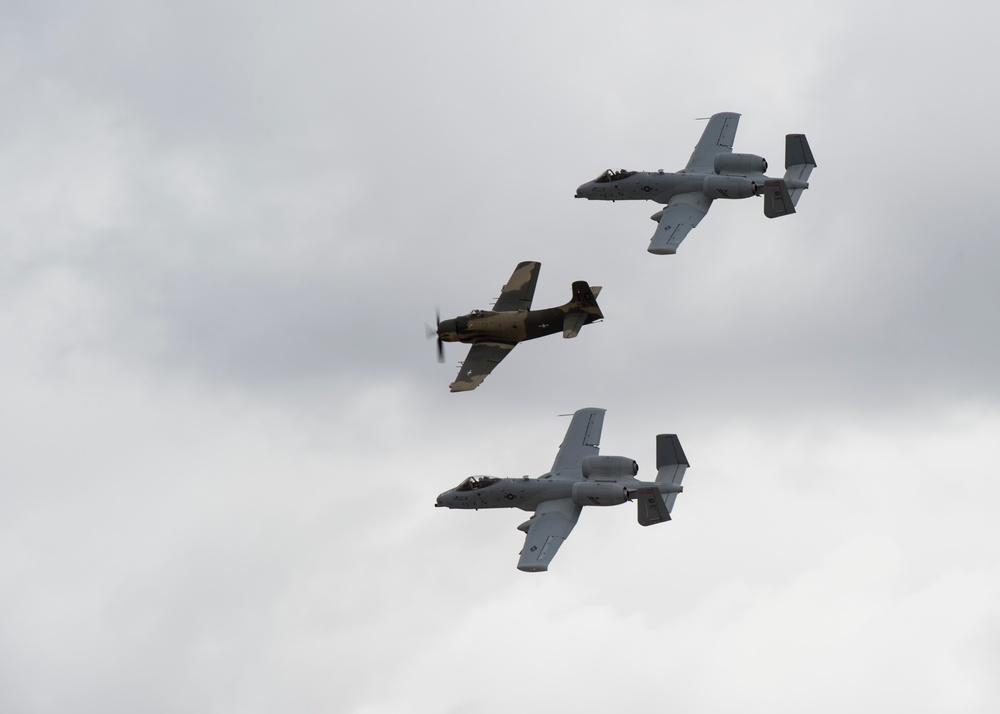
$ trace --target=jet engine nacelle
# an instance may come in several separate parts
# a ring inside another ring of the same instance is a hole
[[[587,505],[606,506],[620,505],[627,500],[627,489],[617,484],[606,482],[578,482],[573,484],[572,493],[572,500],[575,504],[583,506]]]
[[[766,160],[762,157],[750,154],[741,154],[732,153],[728,154],[719,154],[715,156],[713,165],[715,174],[733,174],[737,175],[762,174],[766,172],[768,166]]]
[[[638,465],[632,458],[616,456],[588,456],[581,461],[581,468],[584,478],[592,479],[616,479],[622,477],[631,477],[636,475],[638,471]]]
[[[703,194],[710,198],[735,199],[746,198],[757,194],[758,188],[756,183],[746,178],[716,175],[706,177],[703,185]]]

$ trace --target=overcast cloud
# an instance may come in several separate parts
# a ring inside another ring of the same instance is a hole
[[[801,3],[783,8],[733,2],[520,3],[208,3],[12,2],[0,7],[0,503],[0,710],[7,712],[348,712],[352,714],[539,711],[992,712],[1000,695],[1000,526],[996,525],[1000,415],[1000,253],[993,207],[998,10],[990,3]],[[469,474],[538,475],[549,467],[571,411],[587,406],[607,407],[602,451],[633,456],[650,479],[656,433],[678,432],[692,465],[671,524],[643,530],[629,509],[588,509],[547,575],[517,572],[523,513],[434,510],[434,497]],[[720,202],[672,258],[647,254],[655,205],[574,201],[574,188],[607,168],[678,170],[686,161],[708,114],[742,112],[735,150],[762,155],[780,170],[785,133],[807,133],[819,165],[795,216],[769,221],[756,201]],[[446,345],[447,364],[438,365],[423,325],[488,304],[520,260],[543,262],[535,305],[563,304],[575,279],[601,286],[605,320],[570,341],[555,338],[522,345],[474,394],[447,392],[465,348]]]

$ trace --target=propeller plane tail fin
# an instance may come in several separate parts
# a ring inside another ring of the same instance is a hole
[[[600,286],[591,287],[586,281],[577,281],[572,284],[573,299],[562,307],[566,312],[563,323],[563,334],[564,338],[576,337],[583,325],[604,318],[603,314],[595,299],[601,290]]]

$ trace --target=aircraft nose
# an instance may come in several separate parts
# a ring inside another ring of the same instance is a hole
[[[444,338],[449,335],[453,335],[457,329],[456,319],[447,319],[441,321],[438,325],[437,332],[440,337]]]

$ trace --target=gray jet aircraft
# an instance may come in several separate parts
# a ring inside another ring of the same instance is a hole
[[[783,179],[764,176],[768,163],[761,157],[750,154],[733,154],[732,150],[740,113],[724,112],[711,117],[686,167],[677,173],[608,170],[596,179],[577,188],[576,197],[594,200],[651,200],[667,206],[650,217],[659,224],[647,250],[655,254],[674,254],[685,237],[703,219],[714,199],[735,199],[763,195],[765,216],[772,218],[793,213],[802,191],[809,187],[807,181],[816,164],[804,134],[786,134],[785,173]]]
[[[689,464],[676,434],[663,434],[656,436],[656,480],[651,482],[637,480],[638,465],[629,457],[598,455],[605,409],[587,408],[575,412],[550,471],[536,479],[524,478],[468,477],[459,486],[438,496],[435,506],[462,509],[499,508],[518,508],[535,513],[517,528],[527,535],[517,568],[527,572],[545,572],[561,545],[573,529],[584,506],[612,506],[636,500],[639,524],[645,526],[670,520],[675,499],[682,490],[681,482]]]
[[[469,391],[478,387],[504,357],[520,342],[560,332],[567,338],[576,337],[582,327],[604,317],[595,300],[602,288],[598,286],[591,288],[585,280],[572,283],[573,298],[563,306],[540,310],[530,310],[541,263],[529,261],[518,264],[491,310],[475,310],[466,315],[437,322],[438,352],[439,361],[443,361],[443,341],[458,341],[473,344],[455,380],[449,387],[452,392]]]

